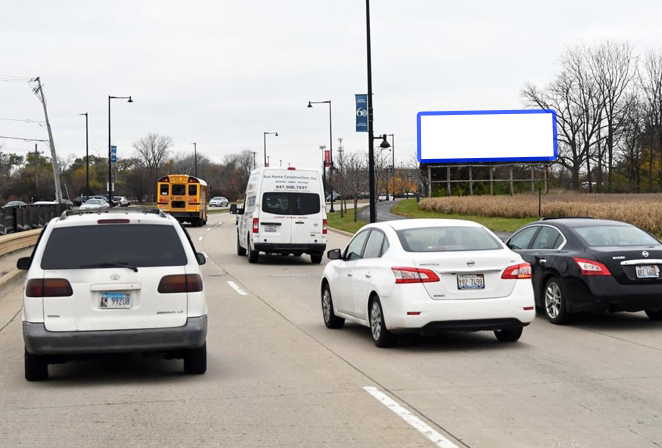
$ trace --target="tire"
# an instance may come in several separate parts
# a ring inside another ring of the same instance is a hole
[[[323,255],[321,254],[312,254],[311,256],[311,260],[313,264],[320,264],[323,258]]]
[[[332,329],[339,329],[343,327],[346,320],[335,315],[334,310],[333,302],[329,286],[325,284],[322,289],[321,302],[324,322],[327,328]]]
[[[386,348],[394,346],[397,341],[396,335],[387,330],[385,323],[384,315],[379,298],[375,297],[371,302],[370,307],[369,320],[372,338],[376,346],[380,348]]]
[[[252,250],[250,241],[250,237],[247,237],[247,249],[248,259],[249,263],[257,263],[259,259],[259,251],[256,251]]]
[[[662,321],[662,310],[645,310],[646,315],[653,321]]]
[[[246,249],[240,246],[239,236],[237,233],[237,244],[236,242],[237,248],[237,255],[240,256],[245,256],[246,254]]]
[[[192,375],[200,375],[205,373],[207,368],[207,361],[206,342],[202,347],[188,350],[184,356],[184,373]]]
[[[25,378],[28,381],[42,381],[48,379],[48,364],[46,360],[43,356],[31,354],[25,351],[24,356]]]
[[[569,318],[566,308],[566,296],[564,284],[561,280],[555,277],[551,277],[548,281],[545,287],[543,301],[544,306],[543,307],[545,314],[550,322],[554,324],[561,325],[568,322]]]
[[[495,330],[494,333],[497,339],[501,342],[514,342],[520,339],[523,331],[523,327],[519,327],[517,328],[510,328],[498,330]]]

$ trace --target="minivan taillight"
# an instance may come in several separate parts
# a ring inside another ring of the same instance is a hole
[[[259,218],[253,218],[253,223],[252,232],[254,233],[258,233],[259,231]]]
[[[611,274],[607,267],[603,264],[599,262],[592,260],[575,257],[572,258],[576,262],[580,269],[582,274],[586,276],[610,276]]]
[[[440,279],[434,271],[428,269],[424,269],[405,267],[392,267],[391,269],[395,276],[396,284],[417,283],[438,282]]]
[[[73,295],[73,291],[71,285],[67,279],[30,279],[27,284],[25,293],[27,297],[68,297]]]
[[[323,225],[322,234],[326,235],[327,233],[328,235],[328,220],[326,219],[323,220]]]
[[[505,269],[501,277],[503,279],[531,279],[532,274],[531,265],[527,262],[519,264],[510,266]]]
[[[158,292],[164,294],[175,293],[198,292],[203,291],[203,283],[200,274],[187,274],[185,275],[172,275],[164,276],[161,280],[158,287]]]

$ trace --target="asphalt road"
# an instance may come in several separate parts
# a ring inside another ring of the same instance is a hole
[[[348,323],[343,330],[327,330],[323,324],[319,300],[319,280],[323,266],[309,264],[309,257],[262,257],[256,266],[235,255],[235,216],[223,214],[210,216],[209,226],[189,229],[194,241],[210,258],[203,270],[210,315],[208,373],[197,377],[183,375],[181,362],[144,359],[107,359],[51,366],[51,380],[32,384],[23,380],[20,285],[0,294],[0,447],[203,447],[290,447],[425,447],[432,446],[577,448],[582,447],[662,447],[662,324],[649,321],[643,313],[577,317],[573,326],[553,326],[540,316],[514,345],[498,343],[492,333],[460,333],[434,338],[407,336],[395,349],[376,349],[366,328]],[[436,445],[406,420],[412,417],[396,405],[409,411],[441,438]],[[390,408],[363,388],[373,387],[394,401]],[[331,233],[330,248],[344,246],[349,238]]]

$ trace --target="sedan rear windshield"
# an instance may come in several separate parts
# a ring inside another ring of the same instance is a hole
[[[100,225],[55,228],[48,239],[41,264],[42,270],[79,269],[87,267],[109,267],[117,263],[140,267],[182,266],[187,264],[187,258],[178,234],[173,226],[161,225],[132,225],[98,224]]]
[[[660,242],[645,232],[636,227],[628,225],[616,225],[610,226],[601,225],[599,226],[585,226],[573,227],[574,232],[577,234],[586,242],[587,246],[630,246],[653,245],[659,245]]]
[[[309,215],[319,213],[321,208],[320,201],[320,195],[312,193],[297,193],[275,192],[272,192],[263,194],[262,209],[263,212],[280,215]]]
[[[495,250],[504,248],[501,243],[484,229],[479,227],[429,227],[427,228],[404,229],[397,231],[399,239],[405,251],[410,252],[430,252],[463,251]]]

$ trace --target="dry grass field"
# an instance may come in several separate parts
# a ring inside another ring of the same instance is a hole
[[[549,217],[574,216],[584,216],[628,222],[656,235],[662,235],[662,194],[583,194],[564,193],[542,195],[542,216]],[[538,216],[538,195],[516,195],[514,196],[466,196],[425,199],[420,202],[420,209],[447,214],[476,215],[507,218],[525,218]]]

